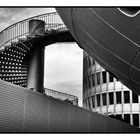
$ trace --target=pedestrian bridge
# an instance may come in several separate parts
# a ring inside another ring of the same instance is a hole
[[[66,27],[61,20],[56,12],[53,13],[45,14],[33,17],[19,22],[12,25],[0,32],[0,98],[0,132],[139,132],[140,130],[123,122],[102,115],[77,106],[71,104],[66,102],[55,99],[46,95],[42,94],[43,90],[44,62],[44,47],[57,42],[75,42],[74,38],[71,35]]]

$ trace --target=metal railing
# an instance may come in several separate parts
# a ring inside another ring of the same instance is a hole
[[[69,102],[75,105],[78,105],[78,97],[77,97],[73,95],[68,94],[53,90],[52,89],[44,88],[44,92],[45,94],[54,98]]]
[[[0,49],[3,49],[5,45],[10,45],[10,43],[14,41],[18,41],[18,38],[23,38],[27,36],[28,34],[29,36],[29,21],[33,19],[42,20],[45,22],[45,31],[48,33],[56,33],[53,31],[57,31],[57,30],[61,32],[62,31],[66,31],[67,29],[66,27],[59,16],[57,12],[52,12],[54,13],[48,13],[40,15],[35,16],[18,22],[8,27],[2,31],[0,33]]]

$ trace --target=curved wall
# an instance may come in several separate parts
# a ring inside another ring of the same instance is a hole
[[[140,56],[140,41],[139,37],[140,31],[139,33],[140,16],[138,10],[132,8],[128,9],[127,7],[127,12],[134,16],[131,18],[125,14],[120,11],[119,8],[98,8],[96,7],[80,8],[74,7],[76,8],[56,8],[60,16],[73,36],[76,40],[79,46],[87,52],[93,57],[94,57],[97,62],[107,70],[114,74],[119,79],[128,87],[132,90],[139,94],[140,88],[140,60],[139,62]],[[136,15],[134,14],[136,11]],[[132,11],[134,12],[133,15]],[[126,13],[126,8],[125,10]]]
[[[108,72],[99,65],[90,55],[85,52],[84,51],[83,72],[83,106],[93,111],[99,112],[99,113],[122,120],[132,125],[134,125],[138,127],[140,126],[139,121],[140,115],[139,114],[140,109],[140,105],[139,96],[133,93],[132,91],[122,84]]]

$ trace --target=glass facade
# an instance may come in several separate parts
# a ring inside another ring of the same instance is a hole
[[[83,66],[83,107],[91,110],[113,118],[115,118],[140,128],[139,120],[140,116],[139,109],[140,111],[140,104],[139,97],[138,95],[134,93],[115,78],[108,72],[97,63],[90,55],[85,52],[83,57],[84,61]]]

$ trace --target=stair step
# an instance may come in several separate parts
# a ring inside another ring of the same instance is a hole
[[[15,42],[11,42],[11,45],[15,45],[19,43],[18,41],[13,41]]]
[[[0,52],[1,52],[5,51],[5,47],[4,46],[0,48]]]
[[[30,39],[35,38],[35,35],[26,35],[27,39]]]
[[[19,43],[20,42],[23,41],[27,41],[29,39],[25,38],[18,38]]]
[[[35,37],[40,37],[45,35],[43,34],[39,34],[35,35]]]
[[[5,45],[4,48],[7,49],[11,48],[11,45]]]

